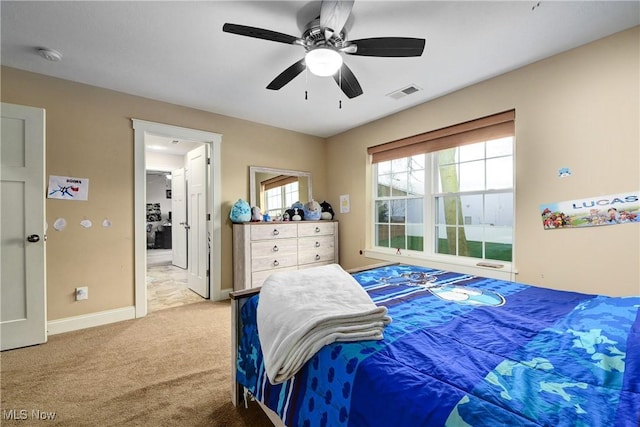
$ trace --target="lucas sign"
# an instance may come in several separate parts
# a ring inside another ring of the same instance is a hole
[[[631,192],[611,195],[539,205],[543,226],[546,229],[569,228],[610,225],[640,222],[640,192]]]

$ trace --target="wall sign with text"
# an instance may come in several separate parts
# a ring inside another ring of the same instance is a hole
[[[640,192],[632,192],[612,195],[600,196],[590,198],[559,202],[540,205],[540,211],[544,229],[570,228],[609,225],[640,222]]]
[[[49,175],[48,192],[48,198],[54,199],[73,200],[84,201],[88,200],[88,194],[89,178],[80,178],[57,176]]]

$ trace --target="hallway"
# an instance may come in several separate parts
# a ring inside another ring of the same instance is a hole
[[[148,312],[152,312],[172,307],[204,301],[204,299],[188,288],[187,275],[187,271],[172,265],[171,260],[172,253],[170,249],[147,249],[147,274],[146,278],[147,290],[147,308]]]

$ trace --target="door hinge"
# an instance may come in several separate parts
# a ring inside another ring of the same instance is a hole
[[[207,213],[207,221],[210,221],[211,219],[211,214],[209,213]]]
[[[207,158],[207,164],[210,165],[210,163],[211,159],[209,158]]]
[[[210,270],[207,270],[206,273],[206,277],[209,277],[210,275]]]

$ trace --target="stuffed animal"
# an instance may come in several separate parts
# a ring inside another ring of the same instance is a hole
[[[291,221],[300,221],[304,219],[304,211],[301,209],[296,207],[296,208],[287,209],[286,214],[288,214]]]
[[[304,220],[321,220],[321,207],[319,203],[312,199],[311,201],[304,205]]]
[[[239,223],[248,222],[251,220],[251,209],[248,202],[241,199],[237,199],[239,200],[232,206],[230,213],[230,220],[235,223]]]
[[[259,222],[263,219],[260,207],[256,206],[255,206],[251,208],[252,218],[250,219],[254,222]]]
[[[299,200],[291,205],[291,208],[286,211],[289,215],[291,221],[299,221],[304,220],[304,206]]]
[[[324,220],[331,220],[333,219],[335,214],[331,206],[328,202],[324,201],[320,203],[321,211],[321,219]]]

